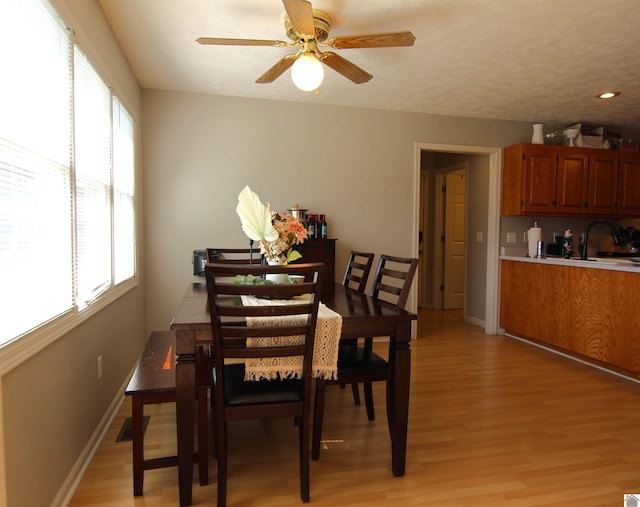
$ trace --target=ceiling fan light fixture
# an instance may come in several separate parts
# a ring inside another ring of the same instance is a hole
[[[620,95],[620,92],[612,91],[606,91],[597,95],[596,97],[600,99],[610,99]]]
[[[293,64],[291,70],[291,74],[292,80],[297,87],[304,91],[314,91],[322,84],[324,76],[323,64],[319,61],[313,52],[307,52],[299,56]]]

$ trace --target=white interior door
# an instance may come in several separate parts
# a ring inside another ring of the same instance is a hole
[[[444,261],[443,277],[444,281],[443,304],[443,309],[457,309],[464,308],[465,268],[465,219],[466,175],[464,169],[446,174],[444,253],[443,257]]]

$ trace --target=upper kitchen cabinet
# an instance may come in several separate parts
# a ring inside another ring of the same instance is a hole
[[[550,215],[556,212],[557,159],[557,152],[556,147],[536,144],[520,144],[504,149],[503,195],[503,204],[502,211],[503,215]]]
[[[585,202],[586,214],[593,216],[612,216],[616,214],[618,192],[619,152],[600,150],[595,150],[589,153],[589,188],[588,197]]]
[[[640,153],[635,153],[549,145],[519,144],[504,149],[503,198],[502,215],[565,216],[597,216],[602,217],[625,216],[640,216]]]
[[[640,153],[632,152],[621,152],[619,159],[619,175],[618,198],[618,215],[640,217]]]
[[[589,155],[584,150],[554,150],[557,156],[558,171],[557,190],[555,198],[556,204],[554,212],[556,213],[577,215],[584,214],[586,205],[590,190],[589,185]]]

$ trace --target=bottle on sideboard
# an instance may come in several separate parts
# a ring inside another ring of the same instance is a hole
[[[325,214],[321,214],[320,217],[319,227],[320,237],[322,239],[327,239],[328,235],[326,216]]]
[[[308,238],[313,239],[311,238],[316,238],[317,230],[317,216],[313,214],[310,214],[307,228],[308,234]]]

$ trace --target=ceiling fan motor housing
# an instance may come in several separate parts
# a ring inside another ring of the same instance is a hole
[[[331,24],[331,17],[324,11],[317,9],[313,9],[313,14],[315,31],[315,35],[314,37],[316,41],[324,42],[328,37],[329,31]],[[287,37],[294,42],[298,42],[300,40],[300,36],[295,30],[290,20],[289,16],[285,13],[284,17],[284,21]],[[306,36],[311,34],[302,34]]]

